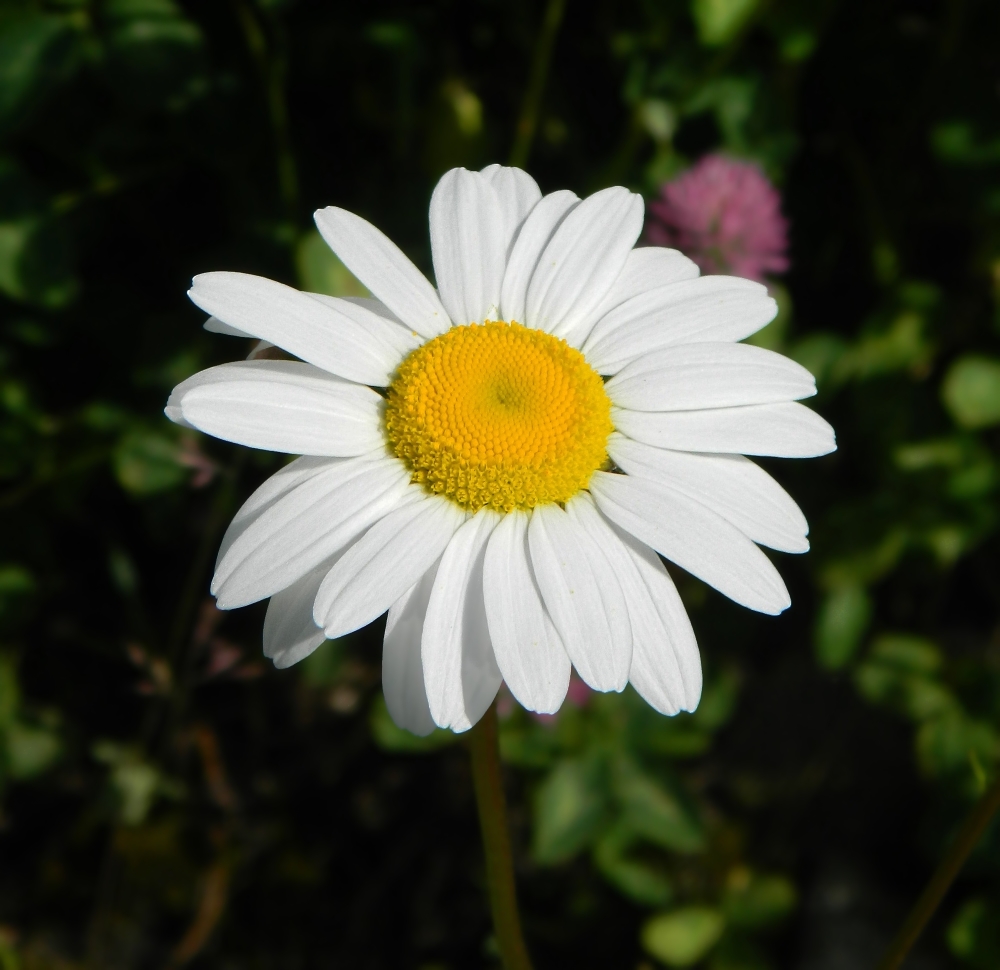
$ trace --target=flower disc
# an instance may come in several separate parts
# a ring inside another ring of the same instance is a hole
[[[385,414],[386,431],[391,450],[411,469],[413,481],[473,512],[486,506],[503,512],[549,503],[563,503],[588,485],[593,472],[607,464],[606,442],[613,428],[608,397],[601,379],[578,350],[546,332],[503,321],[453,327],[412,352],[402,363],[390,388]]]

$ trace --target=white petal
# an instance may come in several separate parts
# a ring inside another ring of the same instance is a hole
[[[702,685],[701,663],[693,630],[680,598],[663,565],[654,551],[609,522],[597,509],[589,493],[580,493],[567,504],[567,512],[602,549],[619,581],[627,602],[633,637],[632,659],[629,679],[644,698],[661,713],[674,714],[681,710],[694,710],[699,701]]]
[[[307,457],[300,457],[290,462],[262,483],[243,504],[232,520],[220,544],[216,562],[217,567],[233,544],[246,529],[281,498],[302,483],[319,474],[356,460]]]
[[[382,399],[370,388],[335,377],[308,364],[291,361],[260,360],[224,364],[199,372],[176,387],[170,396],[165,412],[169,418],[174,409],[192,426],[221,439],[256,448],[294,454],[337,457],[360,455],[385,446],[380,426]]]
[[[622,271],[606,295],[571,334],[571,341],[575,347],[583,344],[597,322],[622,303],[648,291],[679,282],[697,278],[700,271],[696,264],[677,250],[656,246],[634,248],[628,255]]]
[[[608,440],[608,453],[618,466],[630,475],[661,482],[706,505],[738,528],[753,541],[784,552],[801,553],[808,551],[808,524],[802,512],[785,490],[766,471],[740,455],[709,455],[659,449],[613,433]]]
[[[790,599],[780,574],[760,549],[739,530],[707,507],[680,492],[660,484],[632,476],[595,472],[589,487],[601,511],[616,524],[669,559],[738,603],[756,611],[775,615],[790,606]]]
[[[425,615],[436,571],[433,564],[415,584],[392,604],[387,619],[383,643],[382,678],[384,695],[390,716],[398,726],[419,736],[426,736],[434,730],[435,725],[430,713],[423,676],[421,657],[421,638]]]
[[[529,517],[524,511],[516,510],[505,515],[490,537],[484,562],[484,593],[488,625],[497,663],[512,694],[526,709],[546,713],[555,713],[561,705],[569,685],[571,663],[559,636],[545,608],[531,569],[526,535]]]
[[[556,229],[567,215],[580,201],[574,192],[561,190],[545,196],[539,201],[525,220],[510,252],[502,285],[501,298],[502,319],[509,321],[525,322],[525,309],[528,287],[541,255]]]
[[[643,205],[641,197],[622,187],[611,187],[591,195],[570,212],[558,227],[541,255],[528,287],[524,322],[531,327],[565,336],[586,319],[607,294],[624,267],[626,259],[642,229]]]
[[[603,374],[614,374],[628,363],[650,352],[674,345],[714,341],[733,342],[744,339],[771,321],[777,313],[777,305],[763,285],[742,278],[721,276],[705,276],[652,289],[623,302],[598,321],[583,345],[584,354],[593,367]]]
[[[210,316],[203,325],[203,329],[210,332],[245,338],[252,338],[254,335],[226,323],[214,316]]]
[[[499,318],[500,292],[506,259],[506,242],[504,236],[504,214],[497,195],[488,179],[479,173],[456,167],[443,175],[432,193],[429,216],[432,254],[436,280],[441,300],[453,322],[459,325]]]
[[[353,329],[359,336],[366,335],[367,342],[376,344],[374,348],[369,348],[368,353],[378,357],[378,371],[371,364],[367,376],[379,379],[363,380],[361,376],[353,377],[340,372],[347,364],[337,364],[338,370],[333,370],[333,365],[328,369],[349,379],[378,386],[386,386],[399,362],[424,341],[414,331],[404,325],[379,301],[373,298],[357,297],[340,298],[318,293],[307,293],[310,298],[336,311],[340,318],[349,320]]]
[[[529,174],[518,168],[493,164],[481,170],[481,174],[490,182],[498,197],[503,213],[504,250],[505,256],[509,255],[512,245],[523,222],[542,196],[538,185]]]
[[[326,638],[322,630],[317,627],[313,619],[313,602],[319,587],[332,563],[328,562],[319,568],[311,571],[290,586],[272,596],[269,602],[263,628],[263,648],[264,656],[272,659],[278,669],[286,668],[312,654]]]
[[[626,685],[631,663],[632,637],[625,597],[612,569],[600,548],[578,524],[557,504],[535,506],[527,533],[533,571],[546,608],[558,632],[573,665],[586,683],[597,691],[622,691]]]
[[[430,338],[444,332],[451,324],[434,288],[426,278],[392,241],[379,230],[362,218],[338,207],[331,206],[313,213],[317,228],[327,243],[346,266],[399,320],[423,337]]]
[[[833,428],[818,414],[801,404],[790,402],[741,407],[679,412],[642,412],[613,408],[612,417],[617,429],[628,436],[654,446],[676,450],[796,458],[817,457],[837,450]]]
[[[644,411],[682,411],[784,402],[809,397],[816,393],[815,381],[811,373],[790,358],[766,349],[744,344],[715,342],[687,344],[649,353],[627,365],[605,385],[609,398],[619,407]]]
[[[408,498],[408,472],[397,460],[364,458],[340,463],[304,480],[270,504],[231,541],[218,563],[211,587],[221,609],[237,608],[270,596],[286,587],[339,551],[375,522],[395,509]]]
[[[307,294],[266,278],[233,272],[214,272],[196,276],[188,295],[195,304],[228,324],[267,341],[328,372],[358,383],[385,386],[403,356],[420,343],[411,333],[358,305],[332,297]]]
[[[424,623],[421,650],[424,680],[432,717],[438,726],[460,732],[467,730],[478,721],[495,697],[502,678],[494,656],[487,623],[483,590],[483,565],[487,542],[501,517],[485,508],[468,520],[453,536],[440,562]]]
[[[644,699],[657,710],[670,715],[676,696],[676,687],[670,657],[679,665],[683,693],[679,708],[688,711],[696,710],[701,697],[703,681],[701,662],[696,639],[689,618],[674,584],[655,551],[623,531],[616,530],[642,576],[667,639],[658,634],[636,637],[630,674],[630,682]]]
[[[315,620],[323,626],[329,638],[334,639],[365,626],[386,611],[436,561],[466,517],[466,513],[449,500],[423,493],[419,498],[387,515],[374,525],[347,551],[330,572],[320,589],[314,607]],[[422,492],[419,486],[413,486],[413,490]]]

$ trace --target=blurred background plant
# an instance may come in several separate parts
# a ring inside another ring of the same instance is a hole
[[[196,369],[249,352],[240,339],[206,333],[183,292],[196,271],[242,269],[333,295],[362,292],[311,229],[311,210],[334,203],[365,214],[429,268],[425,213],[433,181],[451,165],[480,166],[516,153],[546,190],[628,184],[652,200],[706,154],[753,165],[778,187],[790,229],[789,272],[769,280],[782,312],[757,340],[805,363],[820,379],[816,405],[837,427],[841,450],[817,463],[767,463],[800,501],[813,526],[813,553],[781,561],[795,604],[780,620],[748,615],[685,575],[676,575],[702,645],[708,684],[698,712],[664,720],[631,694],[595,696],[580,685],[557,718],[533,718],[506,702],[501,727],[527,933],[539,968],[850,969],[872,965],[973,801],[996,776],[1000,749],[1000,78],[995,57],[1000,9],[986,0],[622,0],[323,3],[318,0],[7,0],[0,8],[0,864],[0,968],[457,968],[495,965],[468,765],[461,741],[443,732],[419,740],[393,727],[379,694],[379,625],[322,648],[299,667],[278,673],[260,660],[261,608],[221,615],[206,597],[212,557],[229,515],[279,461],[180,431],[160,416],[168,389]],[[994,829],[981,843],[911,963],[925,967],[1000,967],[1000,838]]]

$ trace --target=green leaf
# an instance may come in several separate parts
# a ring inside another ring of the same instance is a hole
[[[158,767],[146,759],[139,750],[110,740],[99,740],[92,745],[91,752],[95,760],[109,767],[108,779],[115,798],[117,813],[120,820],[126,826],[139,826],[147,817],[158,797],[179,798],[183,793],[181,786],[167,777]]]
[[[812,31],[804,29],[798,29],[785,34],[780,41],[780,48],[782,59],[789,62],[795,63],[803,61],[809,58],[815,50],[817,42],[817,37]]]
[[[0,565],[0,597],[23,595],[30,593],[35,589],[36,584],[33,576],[29,570],[17,564],[6,563]]]
[[[905,471],[921,471],[931,468],[955,468],[963,462],[966,451],[962,441],[956,438],[942,438],[898,446],[894,453],[896,466]]]
[[[961,710],[952,708],[944,710],[940,716],[926,721],[917,733],[916,746],[918,760],[923,771],[930,777],[968,772],[974,776],[973,765],[993,765],[1000,754],[1000,741],[995,730],[987,723],[971,718]]]
[[[367,297],[371,294],[353,275],[332,251],[317,231],[313,230],[302,237],[297,244],[295,252],[295,261],[299,280],[303,289],[309,292],[320,293],[338,297],[352,296]]]
[[[45,95],[60,82],[69,78],[78,60],[76,32],[68,18],[28,10],[0,18],[0,133],[4,133],[26,117]]]
[[[784,876],[755,874],[742,867],[730,874],[722,900],[722,909],[728,922],[735,926],[754,929],[780,921],[793,911],[797,902],[797,894],[794,884]]]
[[[34,215],[11,221],[0,221],[0,290],[13,299],[45,308],[54,309],[67,305],[76,297],[78,286],[73,274],[73,256],[71,244],[63,226],[47,216]]]
[[[60,756],[62,749],[60,738],[55,731],[45,727],[33,726],[16,720],[7,727],[5,740],[6,744],[7,764],[10,776],[15,779],[27,779],[39,775],[49,768]]]
[[[711,111],[724,138],[725,145],[731,150],[745,152],[748,148],[744,130],[752,115],[757,89],[756,79],[729,76],[711,80],[701,86],[684,106],[684,113],[691,115],[706,111]]]
[[[734,38],[749,20],[757,8],[759,0],[692,0],[691,13],[696,25],[700,41],[706,46],[722,46]]]
[[[978,140],[972,124],[966,121],[955,121],[939,125],[932,129],[930,139],[932,150],[942,160],[953,164],[971,166],[987,165],[1000,161],[1000,138],[984,142]]]
[[[124,435],[115,450],[113,460],[115,474],[122,487],[133,494],[142,496],[160,492],[179,486],[186,478],[189,471],[178,461],[178,449],[174,440],[156,432],[137,430]]]
[[[704,849],[704,835],[700,822],[675,793],[647,774],[634,761],[622,759],[615,764],[613,779],[613,793],[622,811],[624,820],[633,831],[660,846],[682,853],[694,853]]]
[[[643,128],[655,142],[662,144],[669,143],[675,132],[678,124],[677,112],[675,108],[670,102],[657,98],[646,98],[637,106],[637,117]]]
[[[607,804],[605,793],[603,764],[596,758],[565,760],[551,771],[537,791],[534,806],[534,838],[532,852],[538,863],[552,865],[569,859],[592,841],[606,818]]]
[[[982,356],[969,355],[959,359],[952,364],[944,379],[941,392],[944,405],[957,424],[966,428],[981,428],[1000,423],[1000,361]]]
[[[871,658],[879,663],[912,673],[932,674],[940,670],[943,661],[940,651],[933,642],[919,637],[900,634],[886,634],[879,637],[873,642],[870,653]]]
[[[925,319],[923,314],[914,310],[904,310],[895,317],[886,330],[864,335],[856,343],[845,350],[831,370],[830,379],[835,383],[841,383],[849,379],[866,380],[880,375],[922,366],[930,359],[933,349],[925,337]]]
[[[840,359],[847,350],[847,344],[841,337],[826,333],[817,333],[804,338],[793,345],[788,352],[789,356],[812,373],[816,379],[818,386],[822,387],[827,381]]]
[[[204,38],[198,25],[186,18],[178,5],[169,0],[107,0],[104,11],[105,20],[109,26],[107,49],[109,75],[119,96],[141,107],[164,107],[178,109],[207,90]]]
[[[637,834],[631,830],[627,824],[617,824],[599,839],[594,848],[593,859],[595,865],[605,878],[625,895],[643,905],[658,907],[666,906],[673,897],[673,887],[667,874],[659,867],[631,853],[638,839]]]
[[[834,589],[841,586],[865,586],[878,580],[893,569],[906,548],[908,536],[902,528],[894,528],[886,534],[878,544],[843,557],[831,560],[823,565],[820,575],[820,583],[828,589]]]
[[[851,585],[832,589],[825,597],[818,614],[814,637],[816,655],[820,664],[828,669],[838,669],[850,662],[857,650],[871,617],[873,603],[863,586]]]
[[[982,897],[974,897],[964,903],[947,929],[946,940],[952,953],[977,970],[993,970],[1000,965],[1000,904]]]
[[[647,952],[671,967],[688,967],[700,961],[718,943],[725,927],[725,917],[717,909],[700,906],[691,906],[658,915],[647,921],[642,930],[642,943]]]
[[[934,643],[919,638],[901,635],[884,635],[875,641],[865,662],[856,669],[855,678],[859,691],[871,701],[891,706],[917,722],[937,717],[957,709],[957,702],[951,691],[936,679],[943,659]]]

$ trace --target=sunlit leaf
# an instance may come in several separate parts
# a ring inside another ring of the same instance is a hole
[[[17,780],[32,778],[44,772],[60,757],[62,746],[58,733],[48,728],[30,725],[16,719],[7,726],[4,737],[7,759],[7,765],[10,776]]]
[[[613,788],[615,797],[622,810],[624,820],[634,832],[665,848],[684,853],[699,852],[704,846],[704,834],[699,820],[679,795],[657,779],[646,773],[634,762],[622,759],[614,765]]]
[[[568,859],[591,842],[605,819],[607,807],[603,767],[599,760],[592,758],[562,761],[549,775],[540,786],[535,796],[533,855],[542,864],[554,864]]]
[[[871,599],[864,587],[851,585],[836,588],[827,593],[819,609],[814,636],[816,655],[821,665],[829,669],[838,669],[848,663],[855,654],[870,620],[872,609]]]
[[[979,356],[970,355],[959,359],[952,364],[945,377],[941,392],[944,405],[958,425],[968,428],[981,428],[1000,423],[1000,360]]]
[[[165,775],[158,767],[148,760],[136,748],[103,739],[92,746],[91,752],[95,760],[108,766],[109,772],[108,779],[115,798],[117,815],[124,825],[133,826],[142,824],[159,796],[178,798],[181,793],[179,786]]]
[[[188,477],[189,472],[178,460],[178,446],[172,438],[151,431],[137,430],[128,433],[121,439],[114,453],[114,470],[119,483],[128,491],[137,495],[155,494],[178,486]]]
[[[831,369],[830,376],[833,383],[841,383],[848,380],[866,380],[880,375],[902,370],[920,368],[930,360],[933,349],[925,334],[926,322],[922,313],[908,309],[900,313],[893,319],[885,330],[864,335],[854,344],[845,349]]]
[[[725,917],[716,909],[699,906],[691,906],[655,916],[644,925],[641,938],[644,948],[656,958],[673,967],[688,967],[700,961],[719,940],[725,927]]]
[[[707,46],[721,46],[733,39],[748,21],[758,7],[758,0],[693,0],[691,8],[701,42]]]

